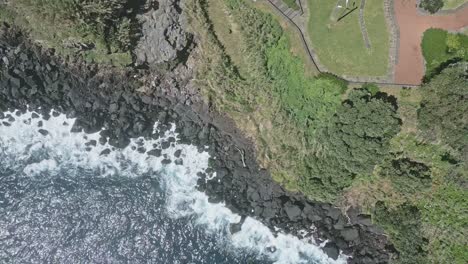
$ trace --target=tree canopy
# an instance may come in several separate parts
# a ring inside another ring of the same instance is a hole
[[[308,160],[310,175],[305,181],[309,188],[329,188],[331,193],[335,193],[350,185],[356,175],[370,173],[376,164],[382,161],[388,153],[389,142],[400,130],[400,120],[397,113],[397,108],[393,98],[383,93],[371,94],[367,89],[358,89],[352,91],[325,127],[321,129],[314,140],[313,146],[314,158]]]
[[[459,63],[446,69],[440,74],[433,78],[429,83],[422,87],[423,91],[423,99],[418,114],[419,127],[424,136],[429,139],[434,141],[439,140],[461,153],[468,153],[468,85],[468,63]]]
[[[420,7],[424,9],[432,14],[435,13],[442,8],[444,4],[443,1],[444,0],[422,0],[420,3]]]

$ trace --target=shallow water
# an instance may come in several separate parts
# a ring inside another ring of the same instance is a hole
[[[234,214],[222,204],[210,204],[205,194],[196,190],[197,172],[207,169],[209,156],[207,152],[199,153],[195,146],[176,144],[162,152],[174,162],[161,166],[162,159],[139,152],[137,148],[149,150],[166,138],[176,136],[174,125],[164,138],[157,140],[134,139],[126,149],[115,149],[107,145],[85,143],[100,139],[98,134],[70,133],[74,121],[61,114],[47,119],[33,118],[32,113],[9,112],[0,123],[0,263],[9,263],[203,263],[343,263],[344,259],[335,262],[327,257],[318,247],[284,234],[274,237],[269,229],[256,220],[247,217],[241,231],[233,235],[229,234],[229,224],[240,221],[240,216]],[[183,165],[175,165],[175,150],[182,150]],[[110,154],[100,155],[104,149],[110,149]]]

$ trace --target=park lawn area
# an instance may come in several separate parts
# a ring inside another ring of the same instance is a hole
[[[459,58],[463,60],[468,60],[468,36],[464,34],[453,34],[441,29],[429,29],[424,32],[422,43],[421,45],[424,58],[426,62],[426,76],[432,75],[437,69],[440,65],[450,60],[455,58]],[[449,51],[447,44],[447,38],[449,35],[458,36],[458,40],[459,44],[458,51]]]
[[[455,9],[466,2],[468,0],[443,0],[444,4],[442,10],[446,10]]]
[[[313,47],[319,58],[320,63],[324,65],[328,70],[336,74],[351,76],[383,76],[387,74],[388,66],[389,44],[389,37],[386,23],[384,15],[384,7],[382,1],[367,1],[365,6],[364,15],[366,25],[371,45],[371,49],[368,50],[365,46],[359,23],[359,9],[357,9],[342,19],[338,22],[331,22],[330,15],[335,7],[337,1],[308,0],[310,13],[308,28],[309,33]],[[356,5],[360,6],[360,1],[357,0]]]

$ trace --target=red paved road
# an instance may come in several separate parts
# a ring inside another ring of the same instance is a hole
[[[417,10],[416,4],[416,0],[395,0],[395,15],[400,31],[400,41],[398,62],[395,68],[395,82],[398,83],[412,84],[416,85],[420,84],[425,72],[421,47],[421,43],[423,32],[430,28],[439,28],[447,30],[458,30],[468,25],[468,6],[454,14],[446,15],[420,15]]]

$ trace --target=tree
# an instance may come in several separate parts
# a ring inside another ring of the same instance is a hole
[[[314,155],[307,160],[309,175],[303,179],[302,185],[303,189],[313,192],[315,196],[322,193],[319,189],[325,189],[327,194],[336,195],[344,188],[351,184],[356,175],[371,173],[375,165],[381,162],[388,153],[389,142],[400,130],[401,121],[398,116],[396,104],[393,97],[390,97],[383,93],[372,94],[365,89],[353,90],[331,118],[327,125],[319,130],[316,137],[312,143],[312,151]]]
[[[468,155],[468,102],[468,63],[462,62],[451,66],[442,71],[439,75],[435,76],[430,82],[422,87],[423,95],[423,99],[418,114],[419,128],[423,136],[432,141],[440,141],[448,145],[460,153]],[[468,156],[463,159],[468,159]]]
[[[403,204],[395,208],[390,209],[382,202],[377,202],[374,211],[374,218],[376,222],[386,230],[399,253],[398,258],[395,263],[408,264],[424,264],[429,263],[427,256],[427,240],[424,236],[421,223],[421,213],[418,208],[410,204]]]
[[[436,13],[436,12],[442,8],[444,4],[443,1],[444,0],[421,0],[420,7],[424,9],[432,14]]]
[[[423,188],[427,188],[431,186],[431,172],[429,167],[423,163],[412,160],[408,158],[397,158],[387,162],[383,163],[381,167],[381,175],[384,176],[389,177],[393,183],[396,189],[403,193],[413,193],[422,189]]]

